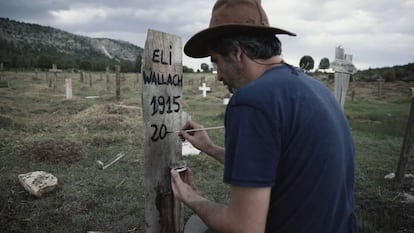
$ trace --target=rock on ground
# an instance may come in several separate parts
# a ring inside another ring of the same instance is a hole
[[[30,172],[25,174],[21,174],[17,176],[21,185],[31,194],[37,197],[40,197],[45,194],[53,191],[57,189],[58,185],[58,179],[53,175],[49,173],[42,171],[33,171],[35,172]]]

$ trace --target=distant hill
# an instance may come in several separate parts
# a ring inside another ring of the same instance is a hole
[[[354,79],[356,80],[367,81],[376,81],[380,79],[382,79],[388,82],[397,81],[406,81],[413,82],[414,80],[414,63],[409,63],[405,65],[398,65],[391,67],[387,67],[371,69],[372,68],[365,70],[359,71],[354,75]]]
[[[371,68],[364,70],[360,70],[356,72],[356,73],[352,75],[352,80],[359,81],[364,81],[369,82],[381,80],[381,79],[387,82],[399,81],[414,82],[414,63],[409,63],[405,65],[397,65],[390,67],[375,68]],[[312,74],[316,78],[323,80],[327,78],[333,80],[335,74],[326,72],[320,70]]]
[[[140,67],[140,59],[143,49],[137,46],[125,41],[102,38],[92,38],[73,34],[55,28],[34,24],[19,22],[5,18],[0,18],[0,62],[4,63],[5,68],[50,68],[52,63],[58,64],[58,68],[68,69],[71,68],[89,70],[104,70],[107,65],[112,66],[116,64],[121,64],[122,71],[137,71]]]

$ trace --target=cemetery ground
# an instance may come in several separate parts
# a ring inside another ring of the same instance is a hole
[[[9,85],[0,89],[0,232],[78,232],[97,231],[120,232],[144,232],[144,193],[143,134],[141,100],[141,83],[136,74],[121,74],[120,101],[115,97],[115,75],[111,74],[108,90],[105,76],[92,72],[92,87],[88,81],[81,83],[78,73],[59,73],[55,88],[49,87],[44,73],[16,72],[1,72],[0,78]],[[380,97],[377,82],[358,82],[351,82],[344,110],[349,120],[356,145],[356,213],[361,233],[414,232],[414,203],[407,201],[407,195],[414,195],[414,178],[405,178],[399,186],[391,179],[384,179],[385,175],[396,171],[404,136],[410,104],[412,82],[385,82]],[[206,127],[223,125],[224,111],[223,98],[228,96],[227,90],[209,74],[184,74],[182,109],[190,114],[193,120],[201,123]],[[209,199],[224,203],[228,201],[228,187],[222,183],[222,165],[202,154],[185,158],[197,177],[197,185]],[[59,179],[59,189],[40,198],[31,195],[18,183],[18,174],[41,170],[49,172]],[[224,129],[208,131],[211,139],[219,145],[223,145]],[[65,99],[65,78],[72,78],[73,99]],[[97,159],[108,165],[120,153],[124,153],[125,157],[103,170]],[[204,99],[198,89],[204,81],[211,90]],[[410,156],[406,172],[414,174],[414,156]],[[184,207],[184,213],[186,220],[192,212]],[[326,85],[333,91],[333,81],[326,81]]]

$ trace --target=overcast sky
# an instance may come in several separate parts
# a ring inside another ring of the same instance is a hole
[[[330,61],[334,61],[334,51],[337,46],[342,45],[346,54],[352,54],[354,63],[358,69],[363,69],[407,64],[414,61],[414,0],[300,0],[262,0],[262,4],[266,11],[271,25],[297,33],[298,37],[279,36],[283,47],[283,57],[287,62],[297,66],[301,57],[307,55],[314,57],[316,67],[322,57],[327,57]],[[184,43],[195,33],[207,27],[215,0],[52,0],[0,0],[0,17],[5,17],[19,21],[39,24],[57,28],[73,33],[93,37],[102,37],[125,40],[141,47],[145,46],[146,33],[148,28],[181,36]],[[183,63],[195,69],[199,69],[201,61],[210,64],[209,59],[192,59],[184,56]]]

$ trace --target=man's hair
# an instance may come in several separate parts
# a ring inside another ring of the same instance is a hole
[[[209,48],[215,52],[225,57],[231,54],[236,52],[237,46],[240,46],[243,51],[249,58],[254,59],[266,59],[276,55],[281,55],[281,43],[279,39],[273,34],[265,33],[258,33],[250,34],[244,34],[230,35],[215,39],[210,42]]]

